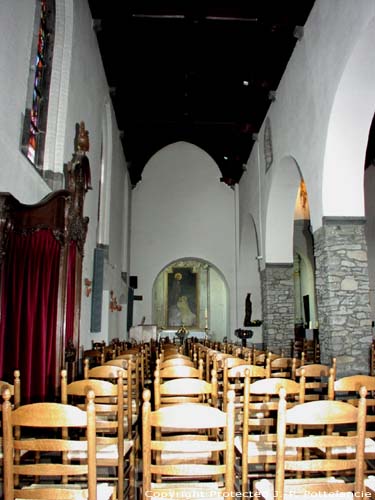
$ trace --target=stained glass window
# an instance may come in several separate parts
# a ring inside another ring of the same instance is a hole
[[[40,4],[40,14],[38,20],[36,43],[33,49],[35,51],[32,57],[32,67],[34,71],[32,82],[32,91],[30,107],[26,109],[24,127],[23,150],[29,160],[38,168],[42,168],[48,105],[48,100],[50,80],[53,45],[54,13],[54,4],[53,0],[39,0]]]

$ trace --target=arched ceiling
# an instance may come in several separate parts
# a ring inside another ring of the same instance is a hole
[[[254,0],[200,1],[137,0],[105,2],[101,0],[88,0],[121,135],[124,150],[133,186],[141,179],[143,166],[155,152],[169,143],[181,140],[191,142],[204,149],[217,162],[222,174],[222,181],[231,186],[239,181],[261,125],[295,45],[303,35],[303,27],[315,0]]]

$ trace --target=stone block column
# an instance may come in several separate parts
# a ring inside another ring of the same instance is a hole
[[[265,268],[262,272],[262,301],[263,323],[263,337],[265,346],[274,351],[279,353],[283,349],[285,355],[289,355],[294,337],[294,292],[293,269],[293,263],[281,264],[266,264]]]
[[[314,233],[314,249],[316,265],[316,284],[319,325],[319,336],[321,347],[321,359],[323,363],[330,363],[332,357],[337,357],[337,377],[355,373],[369,373],[369,350],[372,338],[370,309],[367,246],[365,236],[365,218],[346,218],[324,217],[323,226]]]

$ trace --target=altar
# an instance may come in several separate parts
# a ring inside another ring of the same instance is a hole
[[[148,342],[151,340],[158,340],[158,329],[157,325],[148,325],[142,324],[144,325],[140,325],[134,326],[129,329],[129,336],[130,340],[134,340],[138,343]]]
[[[176,336],[177,338],[177,330],[179,329],[167,329],[159,331],[158,339],[169,337],[170,340],[173,340]],[[196,338],[200,340],[202,340],[206,339],[206,332],[204,331],[198,330],[196,331],[192,330],[194,331],[189,331],[187,335],[186,334],[186,338]]]

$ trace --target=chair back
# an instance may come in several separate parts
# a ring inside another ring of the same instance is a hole
[[[269,369],[256,365],[247,364],[246,360],[241,360],[242,363],[235,364],[230,368],[225,368],[223,376],[223,409],[225,410],[227,403],[227,394],[229,390],[233,390],[235,394],[235,407],[243,405],[243,394],[245,375],[248,371],[248,376],[252,382],[258,379],[269,377],[270,375]],[[234,358],[230,358],[225,361],[232,363]]]
[[[285,378],[263,378],[251,383],[250,371],[246,371],[244,386],[242,424],[242,434],[235,437],[236,449],[241,457],[241,481],[243,495],[247,491],[249,479],[275,474],[277,433],[276,435],[277,415],[280,388],[284,390],[288,399],[288,406],[296,405],[304,401],[304,380],[298,383],[293,380]]]
[[[85,410],[67,404],[46,402],[23,405],[12,411],[10,400],[10,392],[7,388],[3,394],[3,436],[4,458],[4,500],[19,498],[53,499],[57,498],[72,499],[84,498],[97,499],[96,468],[96,425],[94,399],[94,391],[89,391],[87,395],[87,406]],[[66,458],[68,453],[85,451],[87,458],[86,463],[69,462]],[[112,498],[113,488],[105,487],[107,495],[102,498]],[[63,435],[63,430],[73,431],[68,440]],[[19,460],[24,453],[28,454],[28,460]],[[87,483],[86,488],[82,487],[82,476]],[[21,429],[19,435],[15,435],[15,428]],[[30,485],[26,490],[21,487],[26,484]],[[36,484],[38,478],[44,480]],[[28,430],[24,437],[24,430]],[[37,457],[36,461],[31,457]]]
[[[321,400],[304,403],[288,409],[284,390],[280,390],[280,398],[277,429],[277,463],[275,485],[275,489],[281,499],[293,490],[293,494],[317,495],[328,494],[333,492],[337,495],[347,492],[354,492],[355,496],[364,497],[364,457],[366,414],[365,388],[361,388],[358,408],[346,402]],[[339,435],[320,431],[344,424],[355,425],[355,433]],[[298,458],[289,459],[285,453],[287,446],[296,447]],[[298,427],[298,435],[289,433],[288,429],[290,425]],[[336,447],[345,450],[340,456],[333,452]],[[314,435],[313,430],[314,426],[318,426],[319,432]],[[287,474],[301,479],[286,479]],[[322,450],[324,454],[317,454],[315,450]]]
[[[328,395],[329,389],[329,380],[332,376],[334,381],[336,375],[336,358],[333,358],[332,365],[320,364],[321,363],[305,364],[296,369],[295,378],[298,382],[303,369],[305,378],[305,401],[321,399],[329,399]]]
[[[170,366],[163,368],[159,370],[155,370],[155,377],[157,371],[159,376],[160,380],[172,379],[181,378],[196,378],[203,379],[203,362],[204,361],[200,360],[199,368],[198,369],[194,367],[190,366],[183,365],[177,366]]]
[[[358,406],[360,399],[359,391],[361,387],[365,387],[367,391],[365,400],[367,409],[366,420],[366,434],[367,438],[375,438],[375,377],[364,374],[357,374],[355,375],[348,376],[335,380],[330,377],[329,399],[345,401],[356,406]]]
[[[294,379],[297,367],[301,366],[301,360],[296,358],[288,357],[280,357],[273,359],[270,363],[271,377],[276,377],[280,378],[281,377],[285,378]]]
[[[2,394],[5,389],[8,388],[10,392],[11,398],[12,408],[16,408],[20,406],[21,400],[21,391],[20,370],[14,370],[13,375],[13,384],[3,380],[0,380],[0,394]],[[1,428],[1,422],[0,425]]]
[[[165,380],[165,381],[161,383],[157,370],[154,382],[154,403],[155,409],[159,409],[160,407],[178,403],[204,403],[216,407],[217,403],[218,392],[216,372],[212,369],[212,375],[211,382],[196,378],[181,378]]]
[[[194,361],[189,358],[179,358],[181,357],[176,358],[172,357],[173,358],[168,358],[161,362],[159,358],[157,361],[157,367],[159,367],[159,369],[166,368],[172,366],[189,366],[194,367]]]
[[[162,495],[171,498],[178,498],[182,495],[190,495],[185,498],[202,497],[213,498],[212,493],[216,492],[216,496],[223,495],[234,496],[234,421],[233,394],[229,400],[227,413],[207,405],[191,403],[177,404],[160,408],[152,412],[150,402],[151,394],[149,390],[145,390],[143,394],[144,401],[142,413],[143,465],[143,499]],[[153,438],[155,430],[161,427],[174,428],[179,437],[158,440]],[[173,454],[173,463],[163,461],[163,454]],[[179,431],[187,429],[187,434],[183,438]],[[189,456],[193,453],[195,457],[193,464],[190,460]],[[208,461],[206,456],[217,457],[212,461]],[[203,432],[207,438],[202,439]],[[199,451],[201,458],[196,455]],[[159,482],[155,485],[157,478]]]
[[[98,467],[105,468],[105,473],[97,480],[114,481],[117,485],[117,495],[120,499],[124,493],[124,469],[125,457],[132,446],[131,439],[131,431],[126,443],[124,432],[124,410],[125,406],[123,380],[121,370],[115,383],[101,379],[83,379],[67,383],[66,370],[61,370],[61,402],[65,404],[73,404],[81,408],[85,408],[85,396],[90,389],[95,394],[94,403],[95,407],[97,436],[96,440],[97,448],[96,461]],[[71,459],[83,459],[82,455],[71,454]],[[115,469],[115,475],[107,473],[113,468]],[[132,479],[134,470],[129,472]],[[125,442],[127,446],[125,451]]]

